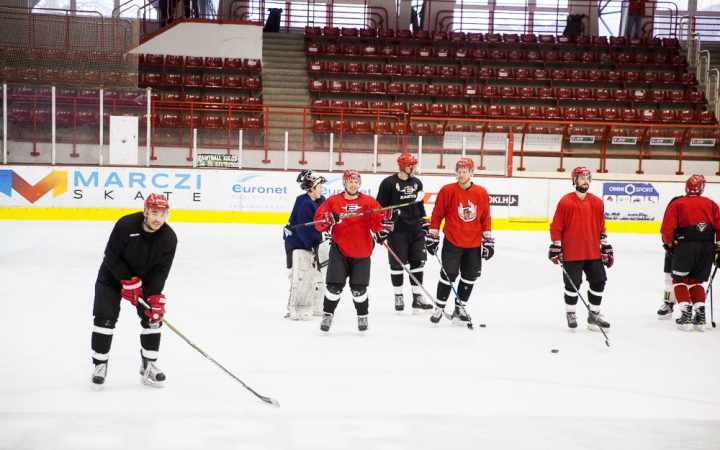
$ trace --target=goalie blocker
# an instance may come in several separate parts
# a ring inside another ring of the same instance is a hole
[[[309,320],[311,316],[323,316],[323,309],[324,287],[331,240],[327,239],[320,243],[317,251],[297,249],[293,251],[292,258],[291,281],[291,291],[288,309],[290,314],[289,318],[293,320]]]

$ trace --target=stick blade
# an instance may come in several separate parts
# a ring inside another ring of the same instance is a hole
[[[273,399],[274,398],[261,397],[261,398],[264,402],[269,403],[273,405],[278,407],[280,406],[277,400]]]

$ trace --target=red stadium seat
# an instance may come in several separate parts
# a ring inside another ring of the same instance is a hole
[[[350,62],[349,61],[346,65],[346,73],[354,75],[363,74],[364,72],[362,63]]]
[[[202,86],[202,75],[190,74],[189,74],[185,76],[185,86],[198,86],[196,87]]]
[[[367,121],[356,121],[353,127],[354,134],[374,134],[375,130],[374,129],[374,123]]]
[[[324,48],[324,54],[331,56],[338,56],[342,54],[342,48],[340,45],[336,44],[326,44]]]
[[[520,118],[524,118],[525,114],[522,107],[520,106],[506,106],[506,115],[508,119]]]
[[[402,83],[392,82],[387,84],[387,93],[391,95],[400,95],[404,94],[404,84]],[[370,92],[370,85],[371,83],[368,83],[368,92]],[[382,84],[380,83],[372,83],[374,84]]]
[[[519,97],[525,99],[534,99],[538,97],[534,87],[521,87],[519,91]]]
[[[554,69],[550,71],[550,76],[553,81],[559,81],[568,80],[568,77],[567,70],[561,69]]]
[[[378,75],[382,74],[382,66],[379,64],[373,63],[370,63],[366,64],[364,69],[364,73],[368,75]]]
[[[397,64],[385,64],[383,68],[383,75],[390,76],[400,75],[400,66]]]
[[[677,114],[675,110],[661,110],[659,116],[660,121],[666,123],[673,123],[677,121]]]
[[[314,112],[322,112],[328,108],[329,106],[329,100],[312,100],[311,105],[311,111]],[[226,97],[226,102],[228,102],[228,97]]]
[[[575,107],[567,107],[563,108],[563,119],[570,121],[572,121],[577,120],[581,118],[581,112],[579,108]]]
[[[639,118],[636,110],[632,109],[622,109],[621,112],[621,117],[622,121],[628,121],[635,122],[639,120]]]
[[[399,111],[406,113],[408,112],[408,107],[406,103],[402,102],[392,102],[389,107],[390,110],[394,110]]]
[[[481,89],[481,96],[485,98],[496,98],[500,96],[498,86],[482,86]]]
[[[483,49],[473,49],[471,52],[471,59],[474,61],[483,61],[488,60],[488,54],[487,50]]]
[[[478,86],[470,85],[465,85],[463,88],[462,95],[469,98],[476,97],[480,96],[480,89]]]
[[[678,112],[678,120],[682,123],[691,123],[696,122],[698,121],[696,112],[693,110],[682,110]]]
[[[348,83],[348,91],[349,93],[358,94],[363,94],[367,92],[365,82],[351,81],[349,82]]]
[[[395,30],[393,29],[382,29],[382,28],[377,30],[377,34],[379,38],[384,39],[391,39],[395,38]]]
[[[442,90],[443,86],[441,85],[423,85],[424,87],[424,95],[431,96],[441,96],[442,94]]]
[[[716,125],[718,122],[714,111],[700,111],[698,115],[698,120],[701,124]]]
[[[223,117],[213,116],[206,116],[202,124],[202,128],[217,129],[221,129],[225,127]]]
[[[341,30],[341,36],[344,37],[359,37],[359,31],[357,28],[353,27],[342,27]]]
[[[498,68],[496,74],[497,78],[504,79],[511,79],[515,76],[514,75],[513,69],[505,68]]]
[[[305,26],[305,36],[308,37],[317,37],[321,36],[321,29],[320,27],[310,26]]]
[[[423,84],[417,83],[410,83],[408,84],[407,84],[405,92],[409,95],[423,95]]]
[[[669,94],[669,100],[672,102],[684,102],[688,99],[686,99],[686,95],[684,91],[670,91]]]
[[[602,119],[606,121],[617,121],[620,119],[620,115],[617,109],[611,108],[606,108],[602,110]]]
[[[528,80],[532,79],[532,72],[528,69],[515,69],[515,79],[518,80]]]
[[[473,79],[475,78],[475,71],[473,67],[467,66],[462,66],[464,67],[460,67],[458,74],[460,78],[464,78]]]
[[[375,134],[382,135],[388,135],[393,134],[392,125],[392,123],[386,122],[378,122],[377,124],[376,122]]]
[[[633,101],[650,101],[651,99],[649,92],[646,90],[633,90],[631,96]]]
[[[314,55],[323,54],[324,52],[323,45],[321,44],[316,44],[312,43],[310,44],[306,44],[306,54],[310,55]]]
[[[700,91],[701,92],[689,92],[688,95],[688,100],[692,103],[706,104],[707,102],[704,92]]]
[[[418,66],[414,65],[403,65],[401,68],[401,72],[403,76],[418,76],[419,74],[419,70]]]
[[[660,121],[659,115],[659,111],[654,109],[645,109],[640,111],[640,117],[643,122],[655,122]]]
[[[494,68],[482,68],[478,69],[478,78],[481,79],[491,79],[495,78],[495,75]]]
[[[675,73],[671,72],[664,72],[660,74],[660,78],[661,82],[666,83],[674,83],[678,81],[677,79],[677,75]]]
[[[503,106],[499,105],[492,105],[487,108],[487,117],[490,118],[505,118],[505,111]]]
[[[202,57],[192,56],[187,56],[185,59],[185,66],[191,68],[202,68],[204,63],[204,61]]]
[[[452,105],[448,105],[448,116],[453,117],[466,116],[467,114],[466,108],[465,105],[457,104],[450,104]]]
[[[427,107],[426,104],[422,103],[410,103],[409,106],[409,114],[414,115],[427,115],[428,113]]]
[[[556,90],[557,98],[560,99],[571,99],[575,98],[573,91],[571,88],[557,88]]]
[[[431,66],[425,65],[421,67],[420,71],[422,76],[428,78],[433,78],[437,76],[438,75],[437,68],[436,66]]]
[[[604,81],[604,71],[591,69],[592,70],[588,70],[587,75],[588,80],[592,82]]]
[[[577,88],[575,91],[575,97],[579,100],[587,100],[592,98],[592,89],[588,88]]]
[[[482,33],[469,32],[467,33],[466,34],[466,38],[468,42],[473,43],[480,43],[485,41],[484,36]]]
[[[517,98],[518,96],[516,87],[501,86],[500,91],[500,96],[503,98]]]
[[[353,133],[352,122],[345,120],[341,121],[337,120],[339,121],[334,121],[333,126],[333,133],[338,134],[349,134]]]
[[[243,86],[243,79],[239,77],[233,77],[229,76],[225,78],[224,82],[224,86],[225,88],[236,89],[241,89]]]
[[[542,107],[538,106],[526,106],[525,109],[526,118],[529,120],[534,119],[542,119],[544,118],[543,114]]]
[[[223,65],[222,62],[222,58],[216,57],[205,57],[204,67],[210,69],[221,69]]]
[[[379,49],[380,56],[384,58],[393,57],[397,57],[397,47],[395,46],[381,46]]]
[[[204,78],[204,86],[207,88],[219,88],[223,86],[223,81],[221,76],[210,75],[206,75]]]
[[[606,73],[606,81],[609,82],[622,82],[623,80],[623,76],[622,72],[611,70]]]
[[[428,111],[429,115],[434,116],[447,116],[447,110],[446,105],[442,104],[431,104]]]
[[[325,62],[321,61],[312,61],[308,62],[308,70],[307,68],[308,73],[323,73],[326,71],[326,67]]]
[[[598,101],[605,101],[610,100],[611,96],[610,91],[607,89],[596,89],[594,95],[595,100]]]
[[[582,111],[582,118],[585,120],[592,121],[596,121],[601,120],[601,116],[600,112],[598,108],[584,108]]]
[[[359,114],[368,113],[368,107],[369,109],[368,102],[366,101],[360,100],[358,101],[351,101],[349,105],[351,113],[355,113]]]
[[[471,58],[471,54],[470,50],[463,48],[453,49],[453,58],[457,60],[468,60]]]
[[[336,93],[343,93],[347,92],[347,85],[346,81],[340,81],[334,80],[330,82],[329,91],[329,92]]]
[[[472,104],[474,105],[469,105],[468,110],[468,116],[477,118],[480,117],[486,117],[486,113],[483,105]]]
[[[630,100],[630,96],[628,90],[624,89],[617,89],[613,91],[613,100],[618,101],[628,101]]]
[[[444,96],[460,96],[462,93],[462,87],[458,85],[443,85],[443,91],[442,91]]]
[[[311,80],[310,82],[310,86],[309,88],[310,92],[327,92],[328,90],[327,81],[323,80]]]
[[[439,73],[440,77],[457,77],[457,68],[453,66],[440,66],[439,71]]]
[[[570,70],[569,75],[569,79],[573,81],[583,81],[587,79],[585,70]]]
[[[553,88],[543,87],[539,87],[537,92],[540,99],[552,99],[556,98],[554,89]],[[570,93],[570,96],[572,96],[572,91],[573,90],[569,89]]]
[[[542,62],[542,56],[543,56],[540,52],[536,51],[527,51],[525,55],[525,57],[526,61],[531,62]]]
[[[654,102],[665,102],[667,98],[667,94],[666,91],[662,90],[654,90],[650,92],[650,99]]]
[[[533,78],[536,80],[547,80],[549,79],[549,75],[548,70],[542,69],[535,69],[531,72],[533,73]]]

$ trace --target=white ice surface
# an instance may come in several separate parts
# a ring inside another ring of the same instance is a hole
[[[262,402],[165,327],[158,364],[168,376],[164,389],[150,388],[139,383],[139,324],[134,310],[124,305],[114,338],[105,390],[97,392],[90,386],[93,284],[113,222],[44,222],[0,221],[0,449],[419,449],[720,449],[720,330],[709,327],[705,333],[679,331],[673,321],[658,321],[655,312],[662,303],[662,249],[657,235],[611,235],[618,261],[610,270],[602,312],[612,325],[608,349],[601,334],[584,328],[584,306],[578,305],[581,326],[574,334],[566,327],[560,270],[547,260],[548,232],[496,232],[496,256],[486,264],[467,307],[477,327],[473,332],[443,320],[434,328],[427,317],[395,312],[385,250],[377,248],[373,256],[368,333],[363,337],[357,332],[355,311],[346,287],[330,333],[322,335],[318,318],[303,323],[284,319],[288,288],[280,226],[173,223],[180,244],[165,292],[169,300],[166,318],[191,341],[260,394],[279,400],[280,409]],[[434,295],[440,269],[434,258],[427,263],[426,286]]]

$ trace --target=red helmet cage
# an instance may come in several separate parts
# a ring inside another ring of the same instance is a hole
[[[397,160],[398,166],[400,171],[404,171],[406,167],[412,167],[417,165],[418,161],[416,157],[408,153],[404,153],[399,156]]]
[[[169,204],[167,199],[164,195],[160,194],[153,194],[155,193],[149,195],[147,199],[145,200],[144,205],[145,209],[149,210],[151,209],[167,211],[169,210]]]
[[[700,195],[703,193],[706,181],[703,175],[697,174],[693,174],[686,182],[686,194],[691,195]]]
[[[343,185],[344,187],[348,179],[349,180],[357,180],[360,184],[361,182],[361,177],[359,172],[355,170],[346,170],[343,175],[342,180]]]
[[[474,163],[472,159],[470,158],[460,158],[456,164],[455,169],[456,173],[459,169],[463,168],[467,169],[472,172],[474,169]]]
[[[592,175],[589,169],[588,169],[584,166],[580,166],[575,168],[572,172],[571,177],[573,186],[574,185],[576,185],[578,177],[587,177],[589,183],[592,179]]]

